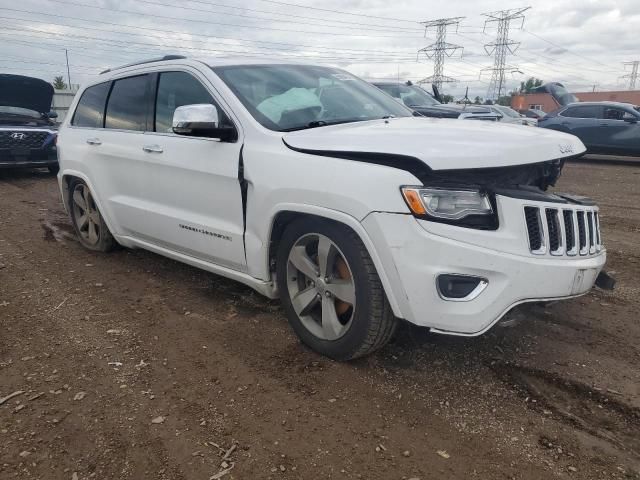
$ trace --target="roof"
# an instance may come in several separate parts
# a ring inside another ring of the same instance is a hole
[[[566,105],[567,107],[572,106],[600,106],[604,105],[609,106],[624,107],[629,108],[629,107],[633,108],[635,106],[630,103],[618,102],[608,101],[586,102],[577,102]]]

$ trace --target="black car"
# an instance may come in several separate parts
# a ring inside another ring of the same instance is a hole
[[[468,105],[466,104],[443,104],[432,95],[420,87],[409,82],[403,83],[388,81],[384,82],[380,81],[376,81],[371,83],[393,97],[398,101],[421,115],[428,117],[462,119],[497,121],[502,117],[486,107]]]
[[[53,173],[58,172],[58,164],[56,148],[57,133],[53,120],[57,115],[50,111],[54,90],[52,85],[41,79],[16,75],[0,74],[0,168],[23,167],[46,167]]]
[[[547,115],[538,122],[539,127],[552,129],[572,134],[580,138],[587,148],[588,152],[593,153],[625,155],[640,155],[640,107],[625,103],[607,102],[581,102],[568,105]]]

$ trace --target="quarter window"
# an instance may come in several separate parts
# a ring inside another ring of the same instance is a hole
[[[217,107],[210,93],[206,89],[203,85],[190,74],[183,72],[165,72],[160,74],[158,82],[155,116],[155,132],[172,132],[172,124],[174,111],[180,106],[198,104],[212,104]],[[221,125],[227,125],[230,123],[226,118],[219,108],[217,108]]]
[[[106,101],[110,86],[110,82],[106,82],[87,88],[84,92],[77,106],[71,123],[73,126],[93,128],[102,128],[104,120],[104,112]]]
[[[140,131],[146,130],[147,109],[147,89],[148,79],[147,75],[143,75],[121,79],[115,81],[108,102],[106,113],[105,127],[107,128]]]

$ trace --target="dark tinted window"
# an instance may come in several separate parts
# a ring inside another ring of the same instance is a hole
[[[379,84],[381,85],[375,85],[382,90],[395,98],[400,99],[400,89],[398,85]]]
[[[213,98],[201,83],[188,73],[182,72],[166,72],[160,74],[158,85],[156,104],[155,123],[155,131],[160,132],[171,132],[173,116],[175,109],[180,106],[196,104],[211,104],[215,105]],[[222,111],[218,107],[218,112],[221,124],[224,125],[229,123]]]
[[[104,109],[110,85],[110,81],[87,88],[84,92],[78,104],[72,121],[72,125],[81,127],[102,128],[103,124]]]
[[[143,131],[146,129],[146,123],[147,105],[146,101],[147,95],[147,75],[133,77],[116,80],[113,86],[107,105],[105,127],[107,128]]]
[[[604,114],[603,118],[609,120],[623,120],[626,115],[632,115],[632,114],[620,108],[606,107],[604,110]]]
[[[561,115],[565,117],[580,118],[598,118],[601,114],[602,108],[597,106],[590,106],[587,105],[583,106],[579,106],[571,107],[564,111]]]

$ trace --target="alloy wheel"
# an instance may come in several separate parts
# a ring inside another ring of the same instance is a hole
[[[97,244],[100,238],[101,220],[99,212],[89,189],[85,184],[78,183],[75,188],[72,195],[73,203],[73,212],[76,225],[79,233],[84,241],[92,245]]]
[[[305,328],[318,338],[331,341],[339,339],[348,331],[353,320],[356,306],[355,284],[351,269],[345,257],[336,244],[328,237],[320,234],[312,233],[300,237],[294,244],[289,253],[287,264],[287,286],[292,306]]]

